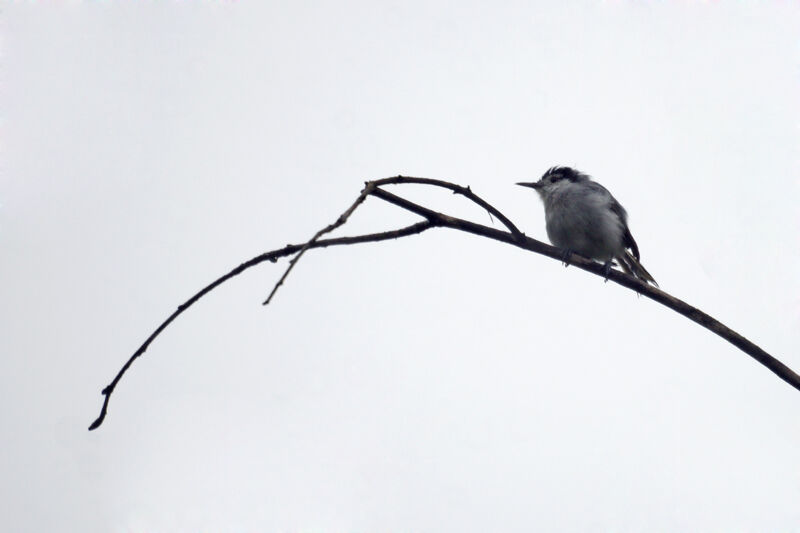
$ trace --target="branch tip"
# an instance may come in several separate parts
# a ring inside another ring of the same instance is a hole
[[[278,258],[288,256],[298,252],[306,246],[310,248],[323,248],[331,246],[348,245],[370,242],[378,242],[421,233],[434,226],[428,221],[422,221],[400,229],[377,233],[318,240],[309,246],[305,244],[288,244],[282,248],[260,254],[241,264],[203,288],[182,304],[154,331],[120,369],[112,382],[103,389],[101,393],[104,397],[100,415],[88,429],[92,431],[102,424],[106,416],[108,404],[117,384],[122,378],[134,361],[143,354],[160,333],[174,320],[205,295],[223,283],[249,269],[265,261],[275,262]],[[270,303],[268,298],[262,305]]]

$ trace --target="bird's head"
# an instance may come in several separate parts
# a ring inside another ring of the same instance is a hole
[[[561,188],[566,184],[589,179],[588,176],[570,167],[560,166],[554,166],[547,170],[537,182],[518,182],[517,185],[533,188],[543,198]]]

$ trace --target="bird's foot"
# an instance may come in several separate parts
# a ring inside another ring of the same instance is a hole
[[[614,264],[613,260],[610,260],[603,264],[602,273],[604,276],[604,282],[608,283],[607,282],[609,278],[612,267]]]
[[[569,266],[569,259],[573,252],[571,249],[564,249],[562,254],[561,257],[562,262],[565,268]]]

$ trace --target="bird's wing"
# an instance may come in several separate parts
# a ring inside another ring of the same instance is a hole
[[[631,249],[633,255],[637,261],[640,259],[640,255],[638,247],[626,223],[625,222],[623,238],[623,242],[626,247]]]
[[[617,200],[611,196],[610,208],[619,218],[624,228],[623,243],[625,247],[631,249],[633,255],[638,261],[640,257],[638,246],[629,229],[627,223],[627,212]]]

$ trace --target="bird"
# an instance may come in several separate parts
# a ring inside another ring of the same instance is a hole
[[[533,188],[544,203],[547,235],[553,245],[564,250],[562,258],[566,266],[571,253],[604,263],[603,272],[607,280],[615,260],[625,272],[645,282],[658,286],[651,274],[641,265],[639,248],[630,231],[627,221],[627,212],[608,190],[588,175],[568,166],[553,166],[544,173],[538,182],[518,182],[517,185]]]

